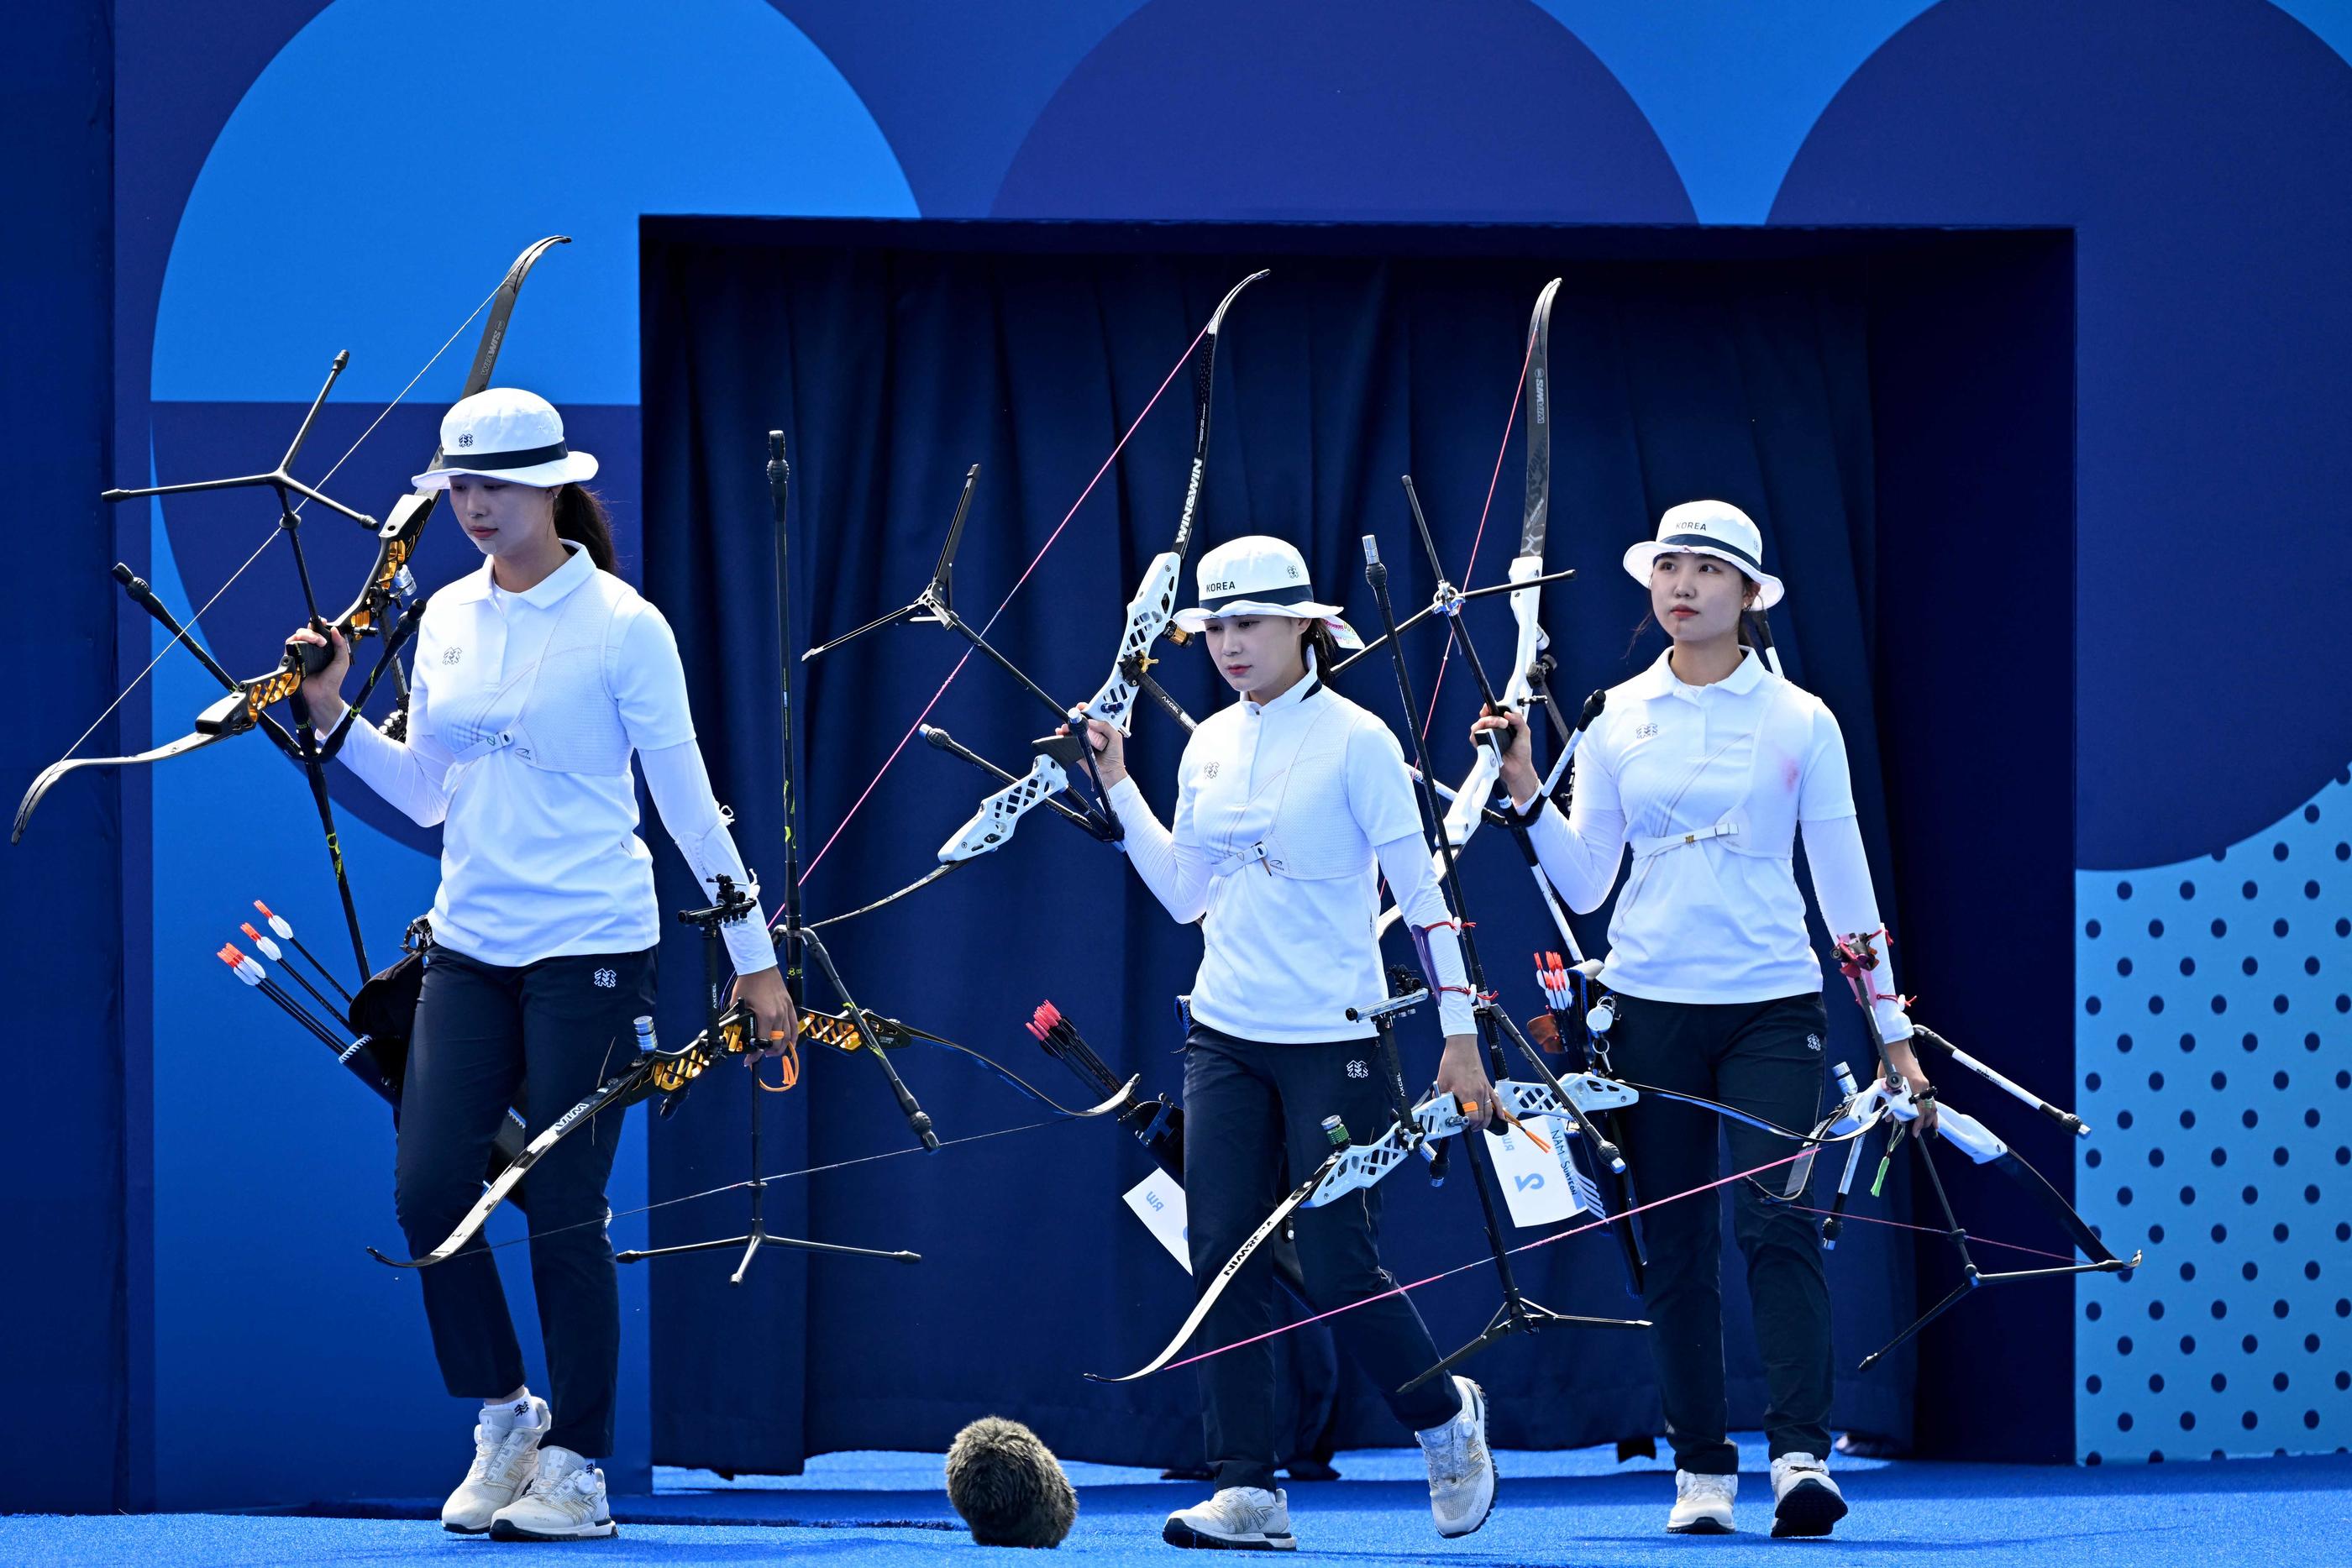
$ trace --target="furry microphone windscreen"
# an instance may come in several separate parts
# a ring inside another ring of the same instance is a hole
[[[990,1416],[970,1424],[956,1436],[946,1458],[946,1483],[950,1501],[979,1544],[1035,1548],[1055,1548],[1066,1537],[1078,1510],[1076,1493],[1055,1456],[1029,1428],[1017,1422]]]

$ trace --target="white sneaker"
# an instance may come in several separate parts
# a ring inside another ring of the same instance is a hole
[[[1675,1473],[1676,1500],[1671,1511],[1666,1528],[1673,1533],[1714,1534],[1733,1532],[1733,1505],[1738,1488],[1738,1475],[1698,1474],[1679,1469]]]
[[[1848,1506],[1822,1459],[1809,1453],[1793,1452],[1776,1457],[1771,1462],[1771,1476],[1776,1500],[1774,1525],[1771,1532],[1774,1537],[1818,1537],[1829,1535],[1835,1522],[1848,1512]]]
[[[1452,1379],[1461,1401],[1461,1412],[1450,1422],[1415,1434],[1427,1460],[1432,1512],[1440,1536],[1449,1538],[1468,1535],[1482,1527],[1492,1510],[1497,1479],[1486,1442],[1486,1411],[1482,1389],[1469,1379],[1457,1375]]]
[[[1176,1547],[1220,1550],[1296,1550],[1287,1517],[1286,1492],[1255,1488],[1223,1488],[1202,1504],[1169,1514],[1163,1527],[1163,1541]]]
[[[609,1514],[604,1477],[593,1462],[570,1449],[551,1446],[541,1450],[537,1470],[521,1497],[497,1511],[489,1527],[492,1537],[499,1540],[561,1541],[613,1537],[618,1531]]]
[[[528,1396],[508,1408],[503,1425],[485,1420],[475,1427],[476,1455],[465,1479],[445,1502],[440,1517],[446,1530],[460,1533],[480,1533],[489,1529],[494,1514],[520,1496],[536,1471],[539,1446],[550,1425],[549,1407],[543,1399]]]

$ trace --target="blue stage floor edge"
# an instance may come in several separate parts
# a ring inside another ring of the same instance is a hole
[[[2352,1458],[2347,1455],[2079,1468],[1858,1460],[1835,1465],[1854,1511],[1826,1544],[1769,1540],[1770,1490],[1761,1446],[1744,1443],[1737,1536],[1678,1539],[1663,1533],[1673,1489],[1666,1461],[1616,1463],[1610,1450],[1498,1454],[1499,1501],[1486,1530],[1459,1541],[1441,1541],[1431,1527],[1419,1455],[1408,1449],[1341,1454],[1342,1479],[1288,1488],[1299,1556],[1404,1563],[1688,1565],[1694,1554],[1827,1550],[1846,1564],[2014,1565],[2017,1561],[2103,1568],[2308,1568],[2352,1558]],[[937,1562],[942,1552],[979,1552],[945,1500],[939,1455],[858,1454],[821,1457],[803,1477],[721,1479],[708,1472],[662,1469],[653,1495],[614,1499],[617,1540],[542,1550],[589,1555],[601,1563],[756,1563],[816,1559],[856,1568]],[[0,1564],[53,1564],[459,1563],[481,1550],[507,1556],[530,1549],[450,1536],[433,1523],[438,1500],[384,1500],[309,1508],[207,1514],[0,1518]],[[1073,1463],[1081,1513],[1061,1553],[1109,1563],[1171,1559],[1158,1535],[1161,1516],[1206,1494],[1202,1484],[1161,1482],[1154,1472]]]

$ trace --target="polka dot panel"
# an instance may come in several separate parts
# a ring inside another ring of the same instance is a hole
[[[2077,1205],[2119,1256],[2142,1248],[2146,1262],[2130,1275],[2082,1275],[2075,1289],[2076,1448],[2086,1462],[2335,1451],[2352,1444],[2352,772],[2343,773],[2271,829],[2200,860],[2130,873],[2076,873],[2077,1109],[2095,1131],[2076,1150]]]

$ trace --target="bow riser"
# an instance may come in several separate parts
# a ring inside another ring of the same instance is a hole
[[[1354,1144],[1344,1149],[1302,1207],[1318,1208],[1354,1191],[1375,1185],[1405,1162],[1412,1152],[1423,1144],[1457,1135],[1469,1124],[1450,1094],[1432,1096],[1414,1110],[1417,1134],[1409,1142],[1401,1124],[1393,1124],[1381,1137],[1370,1144]]]
[[[959,863],[994,851],[1012,836],[1021,817],[1069,787],[1067,775],[1061,764],[1051,757],[1039,754],[1025,775],[984,800],[971,820],[940,849],[937,856],[942,866]]]
[[[1088,717],[1111,725],[1124,734],[1131,734],[1135,700],[1139,687],[1129,674],[1130,667],[1139,675],[1154,662],[1149,655],[1153,643],[1164,632],[1173,640],[1182,635],[1169,628],[1180,585],[1183,557],[1172,549],[1154,558],[1130,601],[1111,674],[1086,706]]]
[[[1531,674],[1549,641],[1540,625],[1540,589],[1527,587],[1513,590],[1508,598],[1517,630],[1513,669],[1500,695],[1504,706],[1526,713],[1532,698]],[[1472,769],[1460,785],[1444,823],[1444,831],[1457,848],[1465,844],[1483,820],[1483,809],[1493,794],[1499,777],[1500,755],[1494,747],[1480,746]],[[1540,554],[1517,556],[1511,561],[1508,576],[1513,582],[1524,582],[1544,575]]]
[[[415,490],[401,497],[377,532],[380,551],[361,592],[331,625],[349,641],[382,632],[384,619],[438,500],[438,491]],[[257,727],[265,709],[293,695],[306,675],[325,668],[329,651],[299,644],[289,647],[278,671],[241,683],[244,696],[209,706],[194,724],[198,734],[236,735]],[[460,394],[461,399],[486,389],[506,338],[512,307],[528,272],[547,250],[570,239],[561,235],[539,239],[517,257],[488,301],[489,316]],[[430,466],[437,465],[442,455],[436,446]]]
[[[1351,1145],[1301,1207],[1317,1208],[1349,1193],[1375,1185],[1405,1162],[1413,1146],[1459,1134],[1470,1124],[1450,1095],[1439,1094],[1416,1108],[1414,1119],[1420,1134],[1409,1144],[1402,1126],[1393,1124],[1380,1138],[1369,1144]],[[1575,1114],[1547,1084],[1504,1079],[1492,1083],[1496,1103],[1520,1121],[1542,1119],[1560,1124],[1573,1134],[1577,1126]],[[1638,1102],[1639,1092],[1625,1083],[1588,1073],[1562,1079],[1562,1084],[1580,1110],[1588,1113],[1622,1108]]]
[[[1521,1120],[1541,1118],[1561,1123],[1573,1132],[1576,1126],[1575,1113],[1591,1113],[1627,1107],[1639,1101],[1639,1092],[1629,1084],[1588,1071],[1562,1077],[1559,1083],[1575,1104],[1572,1112],[1547,1083],[1501,1080],[1494,1085],[1498,1102]]]

